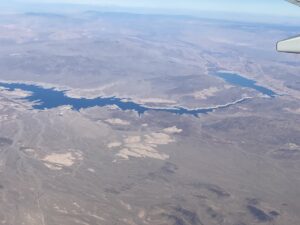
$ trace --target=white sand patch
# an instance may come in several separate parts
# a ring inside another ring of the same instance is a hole
[[[60,165],[51,164],[47,163],[44,163],[44,164],[48,169],[55,170],[61,170],[63,167]]]
[[[81,160],[82,160],[82,154],[77,152],[68,152],[66,153],[52,153],[48,155],[47,155],[41,160],[43,161],[45,166],[46,166],[50,169],[56,170],[60,170],[64,167],[69,167],[73,166],[76,161]]]
[[[58,205],[54,204],[53,208],[57,211],[64,214],[68,214],[69,212],[65,209],[60,208]]]
[[[95,173],[95,170],[92,168],[88,168],[88,171],[92,173]]]
[[[55,164],[58,164],[66,166],[72,166],[74,164],[75,158],[71,153],[59,154],[51,153],[53,154],[48,155],[44,157],[43,161]]]
[[[146,98],[142,99],[137,99],[136,102],[140,104],[176,104],[176,101],[167,99],[155,98]]]
[[[96,98],[100,96],[104,96],[107,97],[106,93],[105,95],[105,90],[110,89],[111,89],[118,84],[116,83],[111,83],[92,89],[68,89],[68,92],[67,90],[66,95],[69,97],[76,98],[81,99],[79,98],[84,98],[91,99]]]
[[[106,122],[112,125],[118,125],[127,126],[131,124],[127,121],[117,118],[113,119],[109,119],[105,120]]]
[[[38,149],[24,147],[20,149],[29,157],[35,158],[39,158],[39,154]]]
[[[161,153],[156,149],[159,145],[166,145],[174,141],[168,134],[162,133],[152,133],[147,135],[141,136],[131,136],[124,139],[123,148],[118,152],[117,156],[123,158],[123,159],[136,158],[151,158],[155,159],[164,160],[168,159],[169,157],[167,154]]]
[[[165,154],[162,154],[156,151],[155,149],[151,152],[147,151],[143,149],[129,149],[125,148],[123,149],[116,155],[124,159],[129,159],[130,157],[137,158],[150,158],[162,160],[165,160],[169,158],[169,156]]]
[[[120,150],[118,154],[117,152],[117,156],[118,156],[124,159],[129,159],[129,157],[140,158],[141,156],[141,155],[131,151],[129,149],[125,148],[121,150]]]
[[[110,110],[120,110],[120,109],[117,105],[113,104],[114,105],[107,105],[102,108],[104,108]]]
[[[123,141],[127,144],[135,143],[139,143],[141,141],[141,137],[139,136],[131,136],[127,138]]]
[[[111,149],[112,148],[116,148],[121,146],[123,144],[119,142],[113,142],[111,143],[110,143],[106,146]]]
[[[192,95],[195,99],[202,100],[206,100],[208,98],[213,96],[220,91],[220,89],[216,87],[210,87],[210,88],[199,91],[192,94]]]
[[[152,145],[166,145],[172,142],[174,142],[174,141],[168,134],[160,133],[153,133],[149,135],[145,135],[144,138],[145,136],[145,143]]]
[[[121,200],[120,202],[122,206],[123,206],[128,210],[132,210],[132,208],[130,204],[126,203],[125,202]]]
[[[289,149],[292,150],[300,150],[300,146],[294,143],[289,143],[287,144]]]
[[[31,96],[32,94],[31,92],[20,90],[22,89],[17,89],[10,91],[6,89],[2,89],[4,88],[0,89],[1,94],[11,97],[16,98],[25,98]]]
[[[63,105],[65,106],[60,106],[56,108],[57,110],[64,111],[68,111],[72,110],[72,106],[70,105]]]
[[[172,126],[174,127],[171,127],[163,129],[163,133],[164,132],[168,134],[178,134],[182,132],[183,130],[176,127],[177,126]]]
[[[27,153],[35,153],[35,150],[30,148],[26,148],[24,151]]]
[[[146,216],[146,211],[142,209],[142,210],[139,211],[138,216],[140,219],[144,219]]]
[[[81,208],[79,204],[77,202],[73,202],[73,205],[78,208]]]
[[[154,159],[165,160],[169,158],[169,155],[159,152],[158,147],[163,145],[167,145],[176,141],[171,135],[182,133],[182,129],[180,129],[175,126],[172,127],[164,128],[161,132],[153,132],[148,134],[137,136],[131,136],[125,137],[121,143],[117,142],[108,144],[108,146],[119,148],[120,146],[120,149],[116,156],[127,160],[131,158],[150,158]]]

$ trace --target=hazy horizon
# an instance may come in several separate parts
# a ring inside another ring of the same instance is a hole
[[[61,1],[49,0],[43,2],[39,2],[34,0],[27,1],[23,0],[13,0],[10,2],[6,2],[0,1],[0,4],[2,9],[1,14],[20,13],[36,12],[39,13],[56,13],[60,14],[69,13],[78,13],[92,10],[106,12],[117,12],[151,14],[182,15],[197,17],[199,17],[234,20],[273,23],[286,23],[297,24],[300,17],[300,9],[297,7],[283,0],[276,0],[271,3],[270,1],[251,1],[243,2],[243,4],[236,0],[232,0],[224,1],[218,0],[213,3],[207,0],[200,1],[188,0],[183,3],[180,1],[169,1],[165,1],[162,3],[156,0],[152,1],[146,0],[137,2],[130,0],[121,1],[119,0],[108,1],[104,0],[89,0],[85,1],[77,0],[73,1],[65,0]]]

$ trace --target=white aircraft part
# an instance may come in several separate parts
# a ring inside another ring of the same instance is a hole
[[[296,37],[281,41],[277,43],[277,50],[280,52],[297,53],[300,53],[300,36],[299,36],[297,37]]]
[[[296,37],[281,41],[277,43],[277,49],[279,52],[296,53],[300,53],[300,36],[299,36],[297,37]],[[298,6],[300,6],[300,0],[285,0],[287,1]]]

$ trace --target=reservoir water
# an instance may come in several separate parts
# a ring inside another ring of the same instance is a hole
[[[66,95],[66,91],[55,90],[54,88],[46,88],[39,86],[30,84],[18,83],[6,83],[0,82],[0,87],[3,87],[11,91],[18,89],[32,93],[32,94],[21,99],[36,103],[33,106],[34,109],[42,110],[54,108],[61,106],[70,105],[74,110],[78,110],[91,107],[98,106],[102,107],[105,106],[111,106],[116,105],[122,110],[132,110],[142,114],[147,111],[151,111],[166,112],[173,113],[181,115],[186,114],[197,116],[201,114],[212,112],[217,109],[226,108],[235,104],[240,103],[246,100],[246,99],[227,104],[226,105],[208,108],[193,109],[189,109],[181,107],[167,108],[163,108],[149,107],[126,100],[128,99],[123,99],[115,97],[98,97],[93,99],[81,98],[73,98]]]
[[[257,85],[257,82],[253,80],[246,78],[234,73],[228,72],[218,72],[214,74],[216,75],[216,76],[221,78],[226,81],[226,82],[236,86],[238,86],[253,89],[261,93],[270,97],[275,97],[277,94],[271,90],[262,86]]]
[[[0,87],[3,87],[11,91],[18,89],[32,93],[30,96],[20,98],[34,103],[33,108],[35,109],[42,110],[54,108],[61,106],[70,105],[75,110],[98,106],[100,107],[107,106],[116,106],[123,110],[132,110],[142,114],[148,111],[167,112],[181,115],[185,114],[197,116],[200,114],[204,114],[215,111],[214,110],[226,108],[236,104],[241,103],[247,100],[247,98],[223,105],[209,108],[204,108],[190,109],[182,107],[165,107],[167,108],[150,107],[130,101],[129,100],[115,97],[98,97],[93,99],[83,98],[73,98],[66,95],[66,91],[57,90],[53,88],[46,88],[41,86],[22,83],[8,83],[0,82]],[[234,85],[251,88],[271,97],[277,95],[272,91],[266,88],[256,85],[256,82],[242,77],[238,75],[229,73],[218,73],[217,76]]]

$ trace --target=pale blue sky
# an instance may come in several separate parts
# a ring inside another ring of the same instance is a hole
[[[29,8],[32,3],[41,5],[48,3],[53,3],[55,4],[60,3],[83,4],[88,5],[111,6],[128,7],[151,8],[166,9],[170,10],[197,11],[221,11],[226,12],[249,13],[256,13],[260,14],[273,15],[296,16],[300,17],[300,7],[295,6],[289,3],[284,0],[9,0],[0,0],[0,5],[7,5],[24,6]]]

